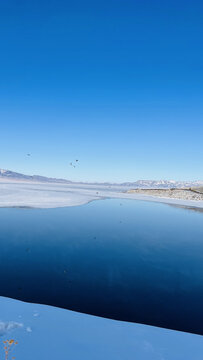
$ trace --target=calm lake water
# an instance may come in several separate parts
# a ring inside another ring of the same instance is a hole
[[[76,207],[52,209],[0,209],[0,295],[36,303],[42,303],[99,316],[203,334],[203,212],[169,206],[164,204],[129,200],[103,200]]]

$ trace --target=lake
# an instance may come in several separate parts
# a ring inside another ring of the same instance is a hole
[[[146,324],[200,334],[203,334],[203,212],[180,208],[158,203],[116,199],[96,201],[76,207],[49,209],[30,209],[4,208],[0,209],[0,295],[30,302],[52,305],[67,309],[108,318]]]

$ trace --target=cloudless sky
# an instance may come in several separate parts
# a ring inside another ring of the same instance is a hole
[[[72,180],[103,181],[134,181],[138,179],[165,179],[190,180],[203,179],[203,140],[203,46],[202,1],[175,0],[108,0],[88,1],[37,0],[33,1],[21,0],[0,0],[0,167],[24,173],[68,178]],[[75,168],[68,164],[76,159],[80,160]]]

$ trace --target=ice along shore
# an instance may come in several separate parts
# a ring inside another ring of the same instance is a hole
[[[0,184],[0,207],[12,207],[35,208],[50,208],[74,206],[82,205],[94,200],[106,199],[107,198],[129,199],[147,201],[160,202],[169,204],[195,208],[199,208],[203,209],[203,194],[199,194],[191,193],[187,190],[183,189],[177,189],[173,190],[167,189],[132,189],[128,186],[110,185],[74,184],[66,184],[56,183],[52,184],[48,183],[16,181],[1,179]]]

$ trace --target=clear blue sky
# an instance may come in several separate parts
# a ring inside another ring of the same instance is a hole
[[[0,4],[0,148],[0,167],[26,173],[68,178],[72,180],[123,181],[133,181],[139,179],[203,179],[203,148],[202,144],[203,132],[203,49],[202,45],[203,31],[202,17],[203,9],[203,1],[145,0],[52,1],[2,0]],[[75,169],[68,164],[78,158],[78,164]]]

